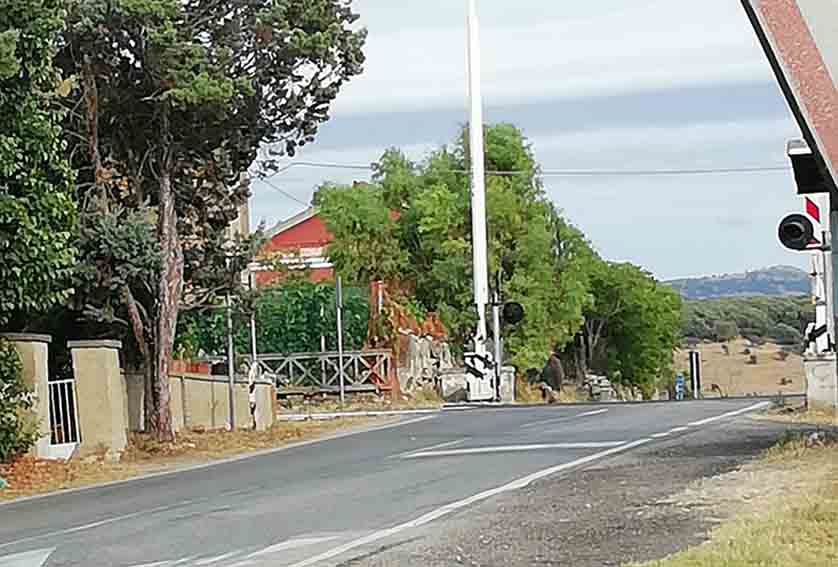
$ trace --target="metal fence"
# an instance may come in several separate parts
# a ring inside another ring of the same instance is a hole
[[[340,365],[338,352],[325,352],[323,353],[300,353],[287,355],[273,354],[258,355],[257,358],[262,378],[273,380],[280,392],[295,389],[312,389],[322,391],[338,391],[340,383]],[[386,389],[391,384],[392,354],[389,350],[373,350],[368,351],[344,352],[342,362],[346,391],[360,391]]]
[[[50,441],[52,445],[59,445],[80,442],[76,401],[75,384],[73,379],[48,381],[49,393],[49,404],[51,436]]]

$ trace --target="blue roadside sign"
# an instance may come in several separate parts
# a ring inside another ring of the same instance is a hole
[[[685,384],[685,379],[683,373],[678,373],[676,376],[675,388],[676,394],[676,400],[684,400]]]

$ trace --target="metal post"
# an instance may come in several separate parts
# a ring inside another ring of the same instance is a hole
[[[257,347],[257,336],[256,321],[255,306],[251,313],[250,320],[251,355],[253,365],[257,365],[257,358],[258,354]],[[256,288],[254,275],[252,271],[249,273],[250,278],[249,283],[251,291],[255,291]]]
[[[252,425],[253,429],[256,430],[256,398],[255,394],[256,382],[260,374],[260,370],[258,360],[257,335],[255,306],[255,302],[250,317],[251,358],[251,365],[248,374],[248,399]],[[255,275],[251,269],[249,272],[249,286],[252,292],[256,290]]]
[[[492,308],[493,318],[494,359],[495,360],[496,394],[497,401],[501,401],[502,397],[501,383],[502,369],[501,340],[501,330],[500,317],[501,307],[499,289],[500,278],[498,278],[498,289],[495,290]]]
[[[827,305],[827,314],[831,329],[830,339],[833,343],[837,342],[835,332],[838,327],[835,317],[838,304],[838,288],[835,284],[835,276],[838,272],[838,255],[836,251],[838,244],[838,200],[831,192],[828,197],[829,201],[830,218],[829,229],[830,235],[829,260],[825,269]],[[836,368],[833,403],[833,409],[838,423],[838,370]],[[830,352],[836,352],[834,346]]]
[[[325,317],[325,306],[321,303],[320,310],[320,321],[321,329],[320,344],[321,360],[320,364],[321,368],[321,383],[324,387],[327,385],[326,372],[326,360],[324,354],[326,351],[326,337],[323,333]]]
[[[475,338],[475,353],[479,356],[485,356],[487,351],[487,331],[486,310],[489,302],[485,186],[484,144],[479,27],[476,0],[468,0],[468,35],[470,115],[470,147],[472,178],[471,190],[473,257],[474,299],[478,314],[478,321]]]
[[[232,306],[229,292],[226,297],[227,333],[227,349],[228,371],[228,393],[229,415],[229,426],[231,431],[235,429],[234,400],[235,377],[234,356],[233,333]]]
[[[339,377],[340,397],[341,406],[345,404],[345,384],[343,358],[343,338],[342,315],[343,306],[342,297],[342,279],[338,275],[336,283],[337,338],[338,348]]]

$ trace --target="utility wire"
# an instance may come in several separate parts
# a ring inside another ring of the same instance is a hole
[[[790,166],[757,166],[749,167],[678,169],[644,169],[634,170],[630,169],[596,170],[572,169],[545,169],[534,174],[541,177],[553,176],[635,176],[725,174],[730,173],[752,173],[790,171]],[[301,167],[370,171],[374,169],[373,165],[301,161],[296,161],[285,166],[276,171],[271,177],[282,174],[294,167]],[[487,171],[486,174],[501,176],[530,175],[534,172],[525,170],[511,171],[504,171]],[[469,173],[469,170],[446,170],[442,173]]]
[[[308,207],[310,204],[298,198],[292,194],[286,191],[275,184],[267,178],[260,178],[261,182],[262,181],[270,187],[275,190],[289,199],[294,201],[304,206]]]
[[[504,176],[533,175],[537,177],[624,177],[683,176],[725,174],[742,174],[784,172],[792,171],[790,166],[756,166],[754,167],[674,169],[639,169],[635,170],[627,169],[599,170],[547,169],[535,172],[523,170],[515,171],[486,171],[488,176]],[[295,167],[300,167],[362,171],[374,171],[374,165],[351,164],[326,162],[295,161],[277,170],[271,177],[282,174]],[[301,200],[274,184],[267,178],[260,178],[268,185],[282,194],[298,203],[308,206],[309,204]],[[442,170],[441,173],[469,174],[469,170]]]

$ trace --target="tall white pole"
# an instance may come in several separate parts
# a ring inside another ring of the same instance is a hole
[[[479,319],[475,339],[475,352],[480,356],[485,356],[487,351],[487,306],[489,302],[486,209],[483,121],[479,28],[476,0],[468,0],[468,46],[469,62],[468,66],[470,105],[470,148],[472,175],[471,185],[474,297]]]

